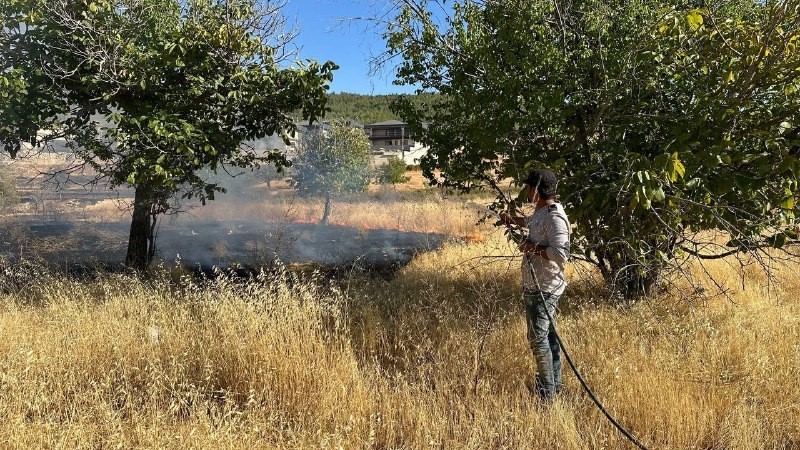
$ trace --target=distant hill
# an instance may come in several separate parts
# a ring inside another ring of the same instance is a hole
[[[390,103],[399,95],[369,95],[346,93],[334,93],[329,95],[328,100],[328,105],[332,111],[327,113],[326,118],[331,119],[340,118],[353,119],[363,124],[367,124],[389,120],[397,120],[401,119],[390,110]],[[438,97],[438,94],[423,94],[419,95],[410,95],[415,103],[434,103]]]

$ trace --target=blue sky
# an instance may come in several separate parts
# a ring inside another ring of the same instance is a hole
[[[385,50],[385,44],[378,33],[371,24],[365,21],[346,20],[361,17],[373,17],[387,7],[386,2],[378,0],[289,0],[284,12],[289,22],[295,22],[300,33],[294,43],[300,48],[299,59],[314,59],[321,62],[332,60],[341,67],[334,74],[334,80],[331,85],[331,92],[349,92],[367,94],[410,93],[414,88],[391,85],[394,76],[391,70],[379,75],[369,75],[369,59]]]

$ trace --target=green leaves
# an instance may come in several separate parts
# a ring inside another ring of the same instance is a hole
[[[240,143],[283,132],[293,127],[289,112],[303,108],[306,114],[316,116],[324,113],[326,85],[336,65],[309,63],[309,68],[284,69],[271,56],[277,53],[262,38],[254,19],[259,13],[254,2],[237,0],[220,4],[204,1],[151,0],[110,4],[107,0],[75,3],[73,9],[45,15],[40,2],[15,2],[17,18],[39,16],[38,25],[17,36],[4,33],[0,39],[18,39],[23,45],[1,45],[12,50],[5,54],[0,69],[0,95],[14,99],[0,105],[0,141],[13,153],[19,141],[35,134],[57,117],[64,117],[65,134],[75,137],[75,146],[87,148],[86,160],[94,159],[91,149],[107,148],[110,142],[118,146],[118,159],[103,156],[99,160],[110,162],[97,168],[115,184],[163,182],[170,186],[182,185],[202,190],[203,183],[195,174],[206,166],[222,163],[247,165],[260,157],[242,150]],[[72,114],[68,111],[90,111],[104,115],[111,125],[96,129],[87,114]],[[216,39],[222,30],[236,41],[236,45]],[[33,84],[34,89],[13,88],[25,80]],[[50,60],[59,62],[43,68]]]
[[[411,0],[388,33],[389,47],[404,59],[397,73],[399,82],[441,94],[444,107],[426,108],[399,101],[395,109],[431,148],[422,164],[426,175],[449,187],[466,191],[485,184],[486,176],[499,185],[506,178],[522,181],[530,169],[545,166],[560,176],[559,191],[576,228],[574,236],[577,251],[599,266],[608,280],[615,280],[615,272],[628,265],[649,274],[676,262],[675,243],[694,236],[684,232],[723,229],[737,236],[750,236],[747,249],[770,244],[765,237],[787,227],[798,207],[791,192],[798,192],[800,133],[798,129],[800,56],[793,46],[800,18],[777,8],[749,2],[723,2],[712,11],[656,0],[633,3],[592,0],[564,4],[564,11],[555,11],[551,2],[532,0],[517,2],[456,2],[452,19],[443,27],[431,27],[431,15],[425,12],[426,2]],[[562,18],[569,17],[569,26],[562,26]]]
[[[676,182],[680,178],[684,178],[685,174],[685,167],[681,161],[680,161],[678,153],[674,152],[668,160],[667,159],[666,170],[668,177],[671,182]]]
[[[628,206],[632,212],[640,208],[645,211],[650,209],[654,203],[663,203],[666,199],[666,194],[664,190],[664,180],[660,179],[654,171],[648,170],[634,172],[633,183],[631,187],[633,194]]]
[[[692,30],[696,31],[702,27],[704,23],[704,19],[702,14],[697,10],[695,10],[686,15],[686,20]]]
[[[659,187],[652,191],[652,199],[657,202],[663,202],[666,198],[665,192],[664,192],[663,188]]]
[[[292,181],[295,188],[304,195],[317,195],[359,192],[366,190],[372,177],[371,164],[371,146],[367,136],[362,128],[355,128],[338,119],[329,125],[325,124],[312,125],[312,129],[304,130],[296,147],[297,155],[292,161]]]
[[[784,190],[784,195],[780,202],[780,208],[785,211],[794,211],[796,206],[794,193],[788,188]]]
[[[222,189],[205,177],[222,165],[248,167],[259,162],[285,162],[285,157],[261,153],[241,144],[273,135],[285,135],[294,125],[290,113],[300,109],[313,118],[324,114],[327,84],[331,81],[336,64],[308,62],[303,68],[286,68],[276,60],[279,50],[271,47],[270,37],[263,34],[261,19],[280,13],[258,9],[264,4],[248,0],[213,1],[205,0],[105,0],[48,2],[38,1],[7,1],[3,6],[3,31],[0,36],[0,148],[14,156],[21,147],[21,141],[35,140],[38,145],[59,135],[38,132],[51,129],[66,137],[75,154],[114,186],[128,185],[159,203],[166,205],[175,193],[205,201]],[[105,117],[108,123],[98,126],[96,117]],[[25,27],[7,25],[26,23]]]
[[[396,157],[390,157],[386,162],[379,167],[376,176],[378,182],[382,184],[390,184],[395,185],[401,183],[405,183],[411,179],[405,175],[407,166],[405,162]]]
[[[775,172],[779,175],[785,174],[786,172],[790,172],[787,175],[797,179],[800,174],[800,165],[796,157],[787,155],[781,162]]]

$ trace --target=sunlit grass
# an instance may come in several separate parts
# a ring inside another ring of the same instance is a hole
[[[543,406],[525,387],[534,377],[534,363],[526,344],[522,309],[519,302],[519,262],[502,236],[486,231],[485,243],[451,243],[439,251],[423,254],[389,280],[352,277],[333,282],[320,277],[302,281],[279,271],[247,284],[223,278],[203,284],[165,274],[146,282],[124,275],[108,275],[92,281],[76,281],[39,273],[27,267],[6,267],[0,287],[0,438],[3,448],[311,448],[625,448],[624,439],[603,419],[565,366],[566,394],[552,406]],[[702,268],[695,262],[689,269],[696,283],[676,282],[657,298],[616,307],[589,268],[573,263],[569,269],[571,285],[561,304],[560,331],[579,367],[608,408],[652,448],[794,448],[800,445],[800,298],[800,278],[794,264],[773,268],[775,278],[769,281],[755,265],[742,267],[731,261],[714,261]],[[434,204],[395,214],[427,213],[433,217],[407,220],[409,227],[458,222]],[[712,292],[711,273],[728,291],[728,295],[701,301],[695,291],[700,284]],[[374,209],[368,219],[379,225],[390,219]],[[347,215],[357,221],[360,212],[353,208]]]

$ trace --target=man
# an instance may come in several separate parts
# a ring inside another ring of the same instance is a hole
[[[556,202],[557,179],[553,173],[544,169],[538,169],[531,172],[524,182],[527,188],[527,197],[535,206],[535,211],[531,216],[521,217],[504,213],[500,218],[507,224],[514,223],[528,228],[528,238],[519,245],[519,249],[524,255],[522,265],[523,297],[526,311],[527,331],[527,338],[536,360],[537,368],[536,391],[546,401],[552,400],[561,387],[561,365],[560,351],[555,331],[555,318],[558,301],[566,286],[564,266],[569,256],[569,241],[570,227],[568,219],[561,204]]]

